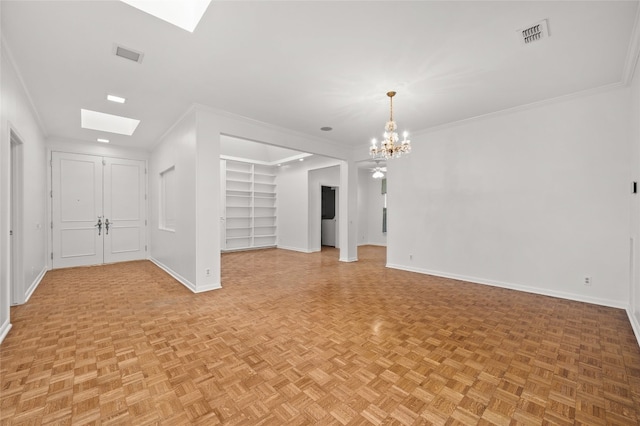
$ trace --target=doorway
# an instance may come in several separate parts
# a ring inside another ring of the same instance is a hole
[[[322,246],[338,247],[338,232],[336,200],[337,200],[337,188],[323,185],[321,188],[321,243]]]
[[[92,265],[142,259],[146,259],[146,170],[144,161],[94,156],[92,155],[52,152],[52,268]]]
[[[22,250],[23,239],[22,235],[23,199],[23,143],[15,132],[10,130],[10,229],[9,233],[10,237],[10,247],[9,252],[10,258],[9,265],[10,294],[11,305],[17,305],[23,297]]]

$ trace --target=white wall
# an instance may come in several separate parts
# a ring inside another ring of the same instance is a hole
[[[381,191],[381,179],[372,179],[372,172],[368,169],[359,169],[358,174],[359,189],[358,190],[358,209],[359,213],[358,240],[359,245],[371,244],[370,245],[386,246],[387,242],[386,233],[382,233],[382,215],[384,204],[384,197]]]
[[[394,267],[625,308],[629,305],[629,184],[630,168],[629,155],[630,89],[620,88],[608,91],[492,116],[412,136],[413,153],[388,163],[388,265]],[[592,277],[592,286],[583,285],[584,276]]]
[[[309,236],[308,238],[310,251],[316,252],[321,250],[321,232],[322,210],[322,186],[339,187],[340,181],[340,168],[338,164],[334,166],[326,167],[317,169],[309,170],[308,186],[309,216],[307,229]],[[336,197],[336,230],[339,231],[340,223],[338,212],[339,208],[339,197]],[[338,241],[336,237],[336,245]]]
[[[221,205],[220,160],[220,146],[219,139],[221,131],[217,122],[211,119],[210,114],[204,111],[197,110],[196,182],[196,292],[203,292],[221,287],[220,272],[220,209]]]
[[[0,252],[0,342],[10,328],[9,313],[10,296],[9,270],[10,182],[10,130],[14,131],[22,141],[22,176],[23,188],[22,229],[14,229],[14,235],[22,239],[22,269],[14,272],[20,277],[21,287],[17,289],[17,303],[24,303],[39,283],[46,270],[46,168],[46,151],[43,134],[24,87],[3,43],[1,49],[0,67],[2,71],[0,78],[1,103],[0,144],[0,239],[3,243]]]
[[[367,196],[368,204],[367,208],[369,215],[367,223],[368,225],[368,243],[373,245],[386,246],[387,244],[387,234],[382,232],[382,224],[384,201],[384,196],[381,192],[382,179],[375,179],[371,178],[371,173],[369,173]]]
[[[640,187],[638,187],[639,193],[631,196],[631,232],[633,248],[632,267],[632,278],[630,281],[630,303],[629,310],[631,314],[630,318],[637,338],[640,343]],[[631,126],[630,130],[631,138],[631,149],[630,153],[631,171],[630,181],[636,181],[640,186],[640,67],[636,67],[631,87],[632,98],[630,111],[631,113]]]
[[[369,215],[368,204],[368,195],[369,181],[371,178],[371,172],[366,169],[359,169],[358,172],[358,236],[357,240],[359,245],[364,245],[368,244],[368,219]]]
[[[196,291],[196,149],[197,140],[196,135],[196,111],[190,111],[168,132],[151,154],[149,162],[148,181],[149,188],[150,244],[150,259],[160,266],[193,291]],[[175,168],[176,185],[179,189],[177,196],[177,204],[175,232],[160,229],[159,215],[160,201],[160,174],[172,166]]]
[[[304,252],[320,251],[320,224],[321,220],[320,207],[316,209],[314,206],[319,203],[321,181],[333,182],[330,186],[339,186],[339,171],[333,170],[328,172],[332,177],[325,178],[323,172],[317,175],[312,172],[316,170],[321,170],[337,165],[340,161],[326,157],[314,156],[303,162],[296,161],[284,165],[278,169],[276,178],[278,247],[286,249]],[[337,179],[332,175],[337,173]]]
[[[285,249],[310,253],[308,235],[308,215],[309,197],[307,192],[308,184],[308,162],[294,162],[281,166],[278,170],[275,182],[276,186],[277,237],[277,247]]]

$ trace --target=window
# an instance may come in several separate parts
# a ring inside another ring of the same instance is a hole
[[[160,204],[159,225],[160,229],[171,231],[175,231],[177,204],[176,196],[177,192],[176,187],[175,166],[172,166],[160,173]]]

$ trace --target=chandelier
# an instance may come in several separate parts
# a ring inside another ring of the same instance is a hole
[[[399,138],[396,132],[397,127],[396,123],[393,119],[393,98],[396,94],[396,91],[391,91],[386,93],[390,100],[390,120],[386,123],[383,138],[379,146],[376,138],[372,139],[372,144],[370,148],[370,156],[376,159],[385,159],[396,158],[411,151],[410,140],[407,139],[408,134],[405,130],[403,134],[403,138],[402,142],[399,142]]]

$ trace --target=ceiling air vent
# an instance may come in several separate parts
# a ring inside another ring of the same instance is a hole
[[[524,29],[519,30],[521,38],[523,44],[530,44],[534,42],[542,40],[542,39],[550,36],[548,29],[548,24],[547,19],[545,19],[531,26]]]
[[[144,53],[136,51],[132,49],[124,47],[120,45],[114,44],[114,48],[113,51],[115,55],[135,62],[141,63],[144,55]]]

